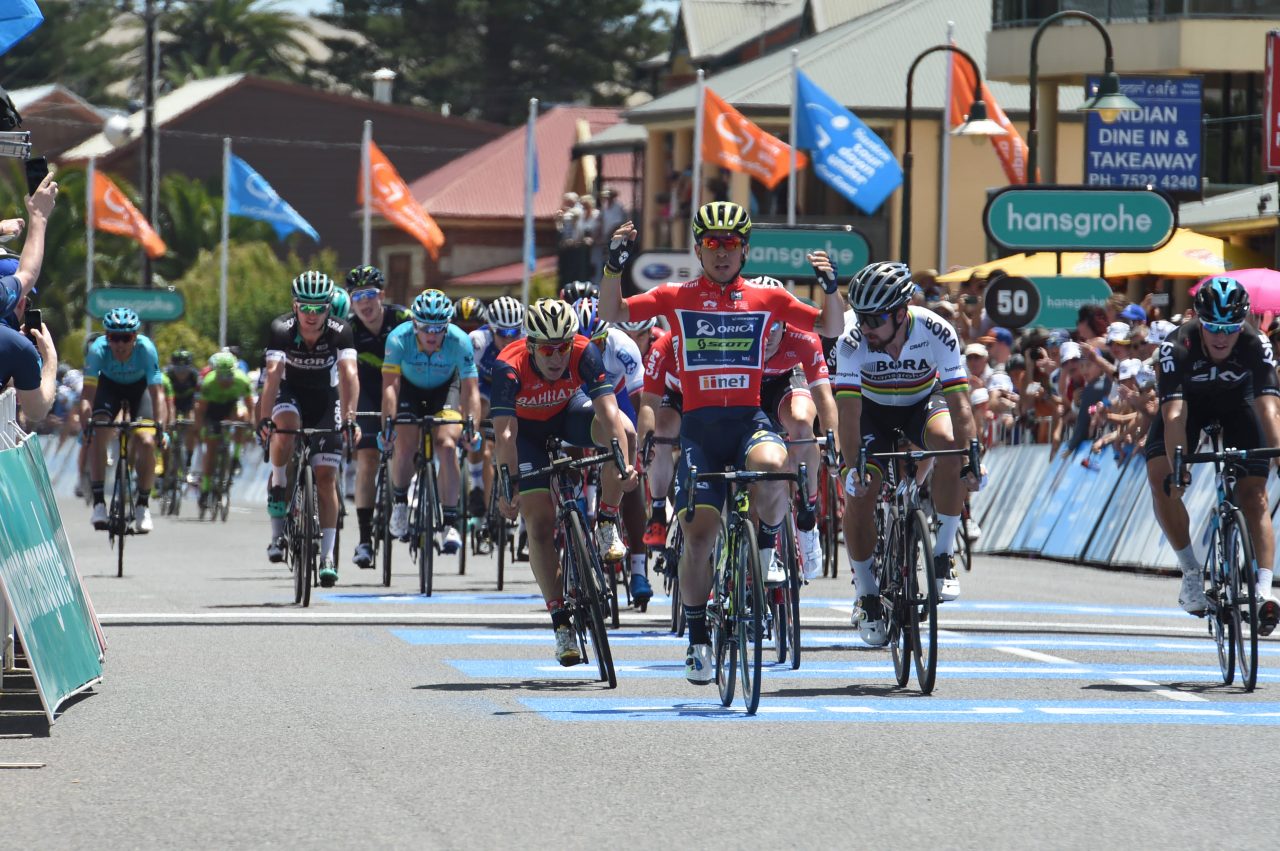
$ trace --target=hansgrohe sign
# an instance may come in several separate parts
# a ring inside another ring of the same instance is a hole
[[[984,214],[984,227],[989,238],[1007,251],[1027,252],[1048,251],[1120,252],[1142,253],[1158,249],[1171,239],[1177,226],[1176,206],[1165,193],[1148,189],[1121,189],[1078,186],[1032,186],[1007,188],[990,196]]]

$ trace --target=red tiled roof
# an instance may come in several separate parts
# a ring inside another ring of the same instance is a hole
[[[521,283],[523,278],[523,262],[517,262],[511,264],[478,271],[450,279],[446,282],[446,286],[464,286],[487,285],[500,286]],[[554,254],[536,259],[533,275],[549,274],[557,269],[557,258]]]
[[[522,218],[524,214],[525,127],[522,125],[413,182],[409,190],[428,213],[437,218]],[[578,120],[585,120],[593,135],[619,122],[621,110],[614,108],[556,106],[538,117],[535,126],[535,140],[539,173],[539,190],[534,197],[535,218],[550,218],[559,207],[571,164],[572,148],[579,140],[577,134]]]

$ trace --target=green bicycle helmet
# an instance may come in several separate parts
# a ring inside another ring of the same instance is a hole
[[[295,300],[302,303],[319,304],[330,301],[334,285],[332,280],[322,272],[310,270],[301,274],[292,281],[292,295]]]
[[[227,376],[234,372],[237,367],[237,362],[235,357],[229,352],[221,351],[212,355],[209,360],[210,367],[220,376]]]
[[[351,313],[351,300],[346,290],[334,286],[331,297],[331,301],[330,316],[346,321],[350,319]]]
[[[731,202],[716,201],[705,204],[699,208],[692,220],[692,229],[694,238],[699,239],[707,232],[726,232],[738,235],[745,241],[749,239],[752,223],[748,212],[741,205]]]
[[[345,286],[347,290],[367,289],[371,287],[380,290],[385,289],[385,278],[382,272],[377,267],[370,265],[363,265],[351,269],[345,278]]]

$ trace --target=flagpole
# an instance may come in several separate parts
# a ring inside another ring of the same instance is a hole
[[[94,185],[96,178],[96,157],[90,157],[86,175],[86,297],[84,325],[86,340],[92,328],[92,318],[89,313],[88,306],[88,297],[93,288],[94,280],[95,227]]]
[[[939,209],[937,244],[938,248],[937,270],[942,274],[946,273],[948,266],[947,256],[948,250],[950,153],[951,149],[950,117],[953,82],[953,66],[956,58],[953,52],[947,51],[948,60],[945,84],[943,119],[941,127]],[[947,45],[953,44],[955,25],[954,21],[947,21]]]
[[[693,144],[691,213],[695,215],[700,206],[701,187],[703,123],[705,112],[705,72],[700,67],[697,71],[694,140]],[[678,210],[678,199],[673,199],[676,205]]]
[[[791,51],[791,99],[789,133],[790,152],[789,157],[788,204],[787,213],[787,222],[790,227],[796,225],[797,190],[796,179],[798,154],[797,149],[798,115],[798,49],[794,47]]]
[[[231,142],[230,137],[223,137],[223,163],[221,229],[219,301],[219,331],[218,342],[220,349],[227,346],[228,261],[230,172]]]
[[[371,166],[372,120],[365,120],[363,126],[362,144],[361,148],[362,166],[361,172],[363,204],[362,211],[362,232],[363,236],[362,253],[362,265],[370,265],[371,259]]]
[[[538,98],[530,98],[526,132],[524,188],[524,210],[522,256],[522,302],[528,305],[530,297],[531,272],[536,256],[533,251],[534,239],[534,196],[533,185],[535,146],[534,137],[538,103]]]

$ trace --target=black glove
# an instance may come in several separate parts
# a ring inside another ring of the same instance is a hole
[[[827,294],[834,294],[838,288],[838,268],[833,258],[830,261],[832,269],[828,272],[820,271],[815,268],[814,271],[818,281]]]
[[[268,418],[264,418],[258,422],[257,431],[260,443],[264,445],[269,441],[271,434],[274,429],[274,423],[272,419]]]
[[[608,257],[605,267],[605,272],[612,276],[620,275],[624,267],[630,260],[635,240],[615,237],[610,241]]]

